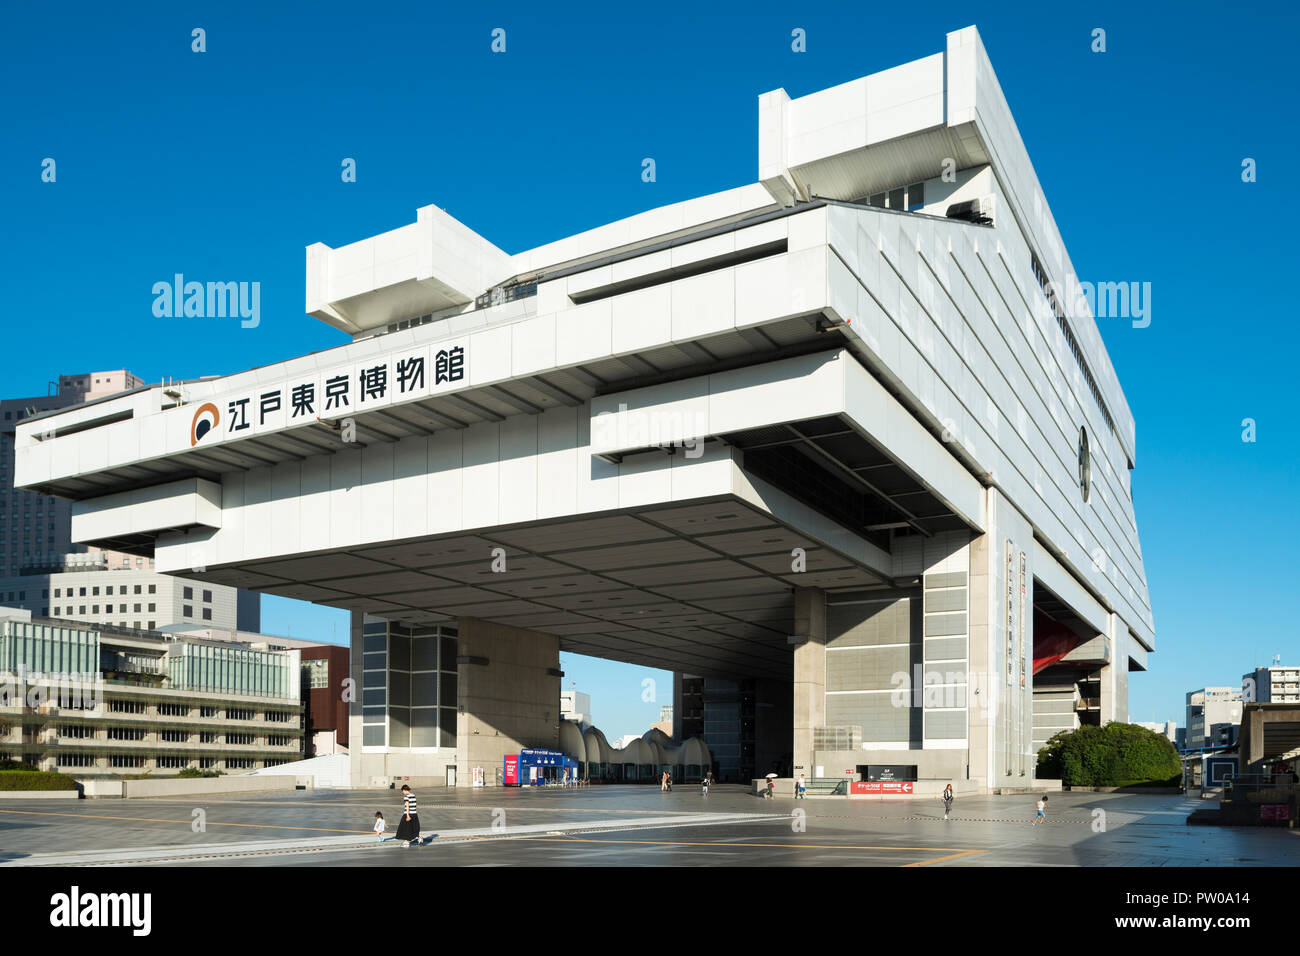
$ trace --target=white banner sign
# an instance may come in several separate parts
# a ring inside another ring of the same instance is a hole
[[[188,428],[190,434],[182,447],[199,447],[313,423],[319,419],[335,421],[378,408],[413,401],[463,387],[466,383],[467,339],[415,347],[385,356],[377,356],[322,371],[310,372],[269,385],[251,387],[207,401],[190,403],[169,412],[168,430]]]

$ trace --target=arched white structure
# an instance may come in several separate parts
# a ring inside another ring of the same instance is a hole
[[[615,748],[610,745],[602,731],[594,727],[582,728],[577,722],[567,721],[560,726],[559,750],[583,763],[582,774],[588,778],[599,777],[616,768],[615,775],[624,780],[625,768],[630,765],[640,768],[668,769],[678,776],[694,775],[712,766],[711,755],[703,739],[696,736],[678,744],[660,730],[652,729],[641,737],[631,740],[625,747]]]

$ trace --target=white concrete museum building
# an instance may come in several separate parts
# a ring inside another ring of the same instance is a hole
[[[593,655],[706,679],[745,679],[762,708],[751,755],[736,765],[838,775],[887,765],[973,791],[1033,782],[1036,741],[1078,724],[1127,719],[1128,673],[1145,669],[1155,636],[1132,499],[1136,425],[1087,304],[1061,294],[1075,272],[976,29],[949,33],[943,52],[797,99],[779,90],[760,96],[757,182],[647,212],[511,255],[432,205],[417,210],[415,223],[335,249],[316,243],[306,251],[306,311],[354,337],[349,344],[221,378],[159,386],[49,412],[17,426],[17,485],[74,500],[73,540],[155,558],[158,571],[352,610],[352,782],[363,786],[401,776],[437,778],[457,766],[459,785],[522,748],[560,745],[560,650]]]

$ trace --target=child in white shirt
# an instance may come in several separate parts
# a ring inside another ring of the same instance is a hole
[[[384,834],[386,829],[386,823],[381,812],[376,812],[375,817],[375,822],[373,828],[377,838],[377,842],[382,842],[384,838]]]

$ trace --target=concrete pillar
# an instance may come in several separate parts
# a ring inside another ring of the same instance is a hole
[[[1102,667],[1100,674],[1100,721],[1103,726],[1110,722],[1128,722],[1128,644],[1131,639],[1127,624],[1117,615],[1111,612],[1108,616],[1108,634],[1110,650],[1110,659],[1108,664]]]
[[[824,591],[810,588],[796,588],[794,592],[795,609],[792,642],[794,646],[793,721],[793,761],[795,774],[803,772],[812,777],[815,772],[813,738],[813,729],[825,726],[825,684],[826,600]]]
[[[993,590],[996,580],[994,564],[996,552],[994,537],[989,534],[973,536],[970,547],[969,628],[970,677],[968,690],[969,720],[969,774],[973,786],[983,789],[993,786],[998,691],[996,661],[992,637],[996,630],[993,624],[993,615],[998,603]]]
[[[561,686],[558,636],[467,618],[460,618],[458,652],[457,787],[472,785],[472,767],[484,767],[486,784],[494,785],[505,756],[527,748],[559,748],[559,698]]]
[[[683,676],[682,672],[673,672],[673,695],[672,704],[673,708],[672,735],[673,740],[678,743],[682,742],[683,738],[682,716],[683,716],[682,696]]]

